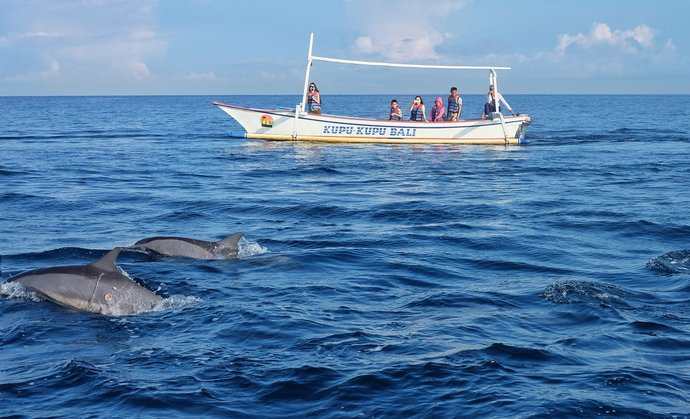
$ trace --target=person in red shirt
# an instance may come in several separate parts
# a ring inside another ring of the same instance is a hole
[[[321,114],[321,105],[320,94],[318,89],[313,81],[309,86],[307,101],[307,109],[309,113],[316,114]]]

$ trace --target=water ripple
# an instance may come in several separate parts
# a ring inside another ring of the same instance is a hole
[[[673,251],[666,253],[663,255],[652,258],[646,265],[651,269],[662,273],[669,274],[681,273],[690,271],[690,250],[682,249],[684,250]]]

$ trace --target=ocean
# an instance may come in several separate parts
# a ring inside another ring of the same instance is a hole
[[[0,269],[0,417],[438,418],[539,418],[543,417],[688,418],[690,409],[690,96],[505,95],[516,111],[533,115],[526,145],[513,146],[343,145],[271,142],[230,138],[240,127],[211,101],[263,108],[293,108],[298,96],[0,97]],[[67,310],[5,281],[28,269],[89,263],[116,246],[128,246],[145,237],[170,235],[216,241],[236,231],[245,232],[239,259],[206,261],[123,253],[117,264],[136,281],[165,299],[152,311],[129,316],[106,316]],[[415,95],[331,96],[323,92],[324,112],[365,117],[385,117],[390,99],[397,98],[404,109]],[[463,117],[479,117],[484,96],[466,95]],[[431,104],[438,94],[422,96]]]

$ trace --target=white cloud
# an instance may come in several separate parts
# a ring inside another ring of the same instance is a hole
[[[45,0],[38,0],[30,2],[13,1],[12,32],[0,35],[0,60],[6,61],[21,51],[22,65],[14,66],[26,72],[15,77],[30,79],[89,80],[96,82],[108,82],[112,80],[144,80],[152,77],[149,61],[163,54],[167,45],[156,32],[155,13],[156,0],[88,0],[56,2]],[[45,68],[46,55],[52,57]]]
[[[519,63],[519,64],[529,62],[531,58],[521,53],[506,53],[502,54],[494,53],[489,53],[482,56],[476,64],[480,64],[490,66],[494,65],[499,66],[510,66]]]
[[[60,64],[54,57],[47,55],[42,58],[43,68],[38,71],[33,71],[21,74],[18,74],[10,76],[0,77],[0,81],[16,81],[21,82],[43,80],[52,80],[58,78],[60,75]]]
[[[649,49],[654,47],[655,30],[644,24],[640,25],[632,29],[622,30],[612,30],[606,23],[592,23],[592,25],[588,34],[578,33],[576,35],[564,34],[559,34],[557,44],[554,51],[559,54],[565,54],[568,49],[575,46],[586,49],[596,46],[609,46],[617,48],[623,52],[633,53],[641,49]]]
[[[192,81],[213,81],[218,80],[218,78],[215,74],[214,72],[203,72],[201,73],[191,72],[183,76],[184,81],[185,80]]]
[[[588,32],[571,34],[567,33],[558,34],[553,50],[534,53],[534,63],[543,66],[551,66],[554,73],[571,75],[569,77],[581,79],[595,77],[623,77],[630,74],[643,75],[651,68],[659,69],[668,68],[675,55],[675,46],[671,38],[662,43],[658,39],[659,31],[645,24],[641,24],[629,29],[613,29],[606,23],[594,22]]]
[[[452,36],[448,33],[442,33],[434,26],[434,21],[442,18],[465,5],[470,0],[439,0],[429,3],[410,0],[400,0],[393,3],[389,0],[348,0],[347,4],[349,13],[353,16],[361,29],[362,34],[355,41],[353,47],[357,53],[379,55],[393,61],[413,61],[434,60],[440,58],[436,48]]]
[[[145,63],[136,61],[128,63],[125,67],[130,71],[126,72],[132,77],[139,80],[147,78],[151,75],[150,71]]]
[[[263,79],[272,81],[281,80],[285,79],[285,74],[281,72],[266,71],[262,71],[259,76]]]
[[[165,42],[159,39],[154,31],[138,28],[130,28],[110,36],[102,37],[93,41],[85,41],[78,38],[68,44],[61,47],[58,52],[62,56],[70,63],[74,73],[86,70],[92,70],[97,71],[101,74],[118,79],[130,79],[141,80],[151,77],[151,73],[146,63],[147,59],[162,54],[166,46]]]
[[[663,50],[668,53],[673,53],[676,51],[676,47],[674,43],[671,39],[668,39],[665,44]]]
[[[369,37],[365,36],[360,36],[360,37],[356,39],[355,45],[357,49],[361,52],[366,53],[372,53],[376,50],[374,46],[373,40]]]
[[[60,74],[60,65],[58,61],[54,58],[52,56],[48,56],[47,59],[48,63],[45,69],[39,73],[39,76],[44,79],[48,79],[56,77]]]
[[[27,40],[31,40],[52,39],[61,38],[65,36],[65,34],[56,32],[27,32],[23,33],[11,33],[0,37],[0,46],[11,46]]]

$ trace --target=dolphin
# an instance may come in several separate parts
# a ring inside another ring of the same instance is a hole
[[[116,260],[122,248],[115,248],[95,262],[86,265],[72,266],[61,266],[38,269],[24,272],[8,279],[8,282],[18,282],[28,289],[35,292],[40,296],[48,300],[68,308],[105,315],[128,315],[152,309],[162,298],[137,284],[115,265]]]
[[[229,259],[238,257],[238,242],[243,236],[243,232],[237,232],[223,239],[215,242],[179,237],[154,237],[142,239],[135,243],[131,249],[141,249],[145,251],[153,251],[161,255],[167,256],[182,257],[198,259]]]

